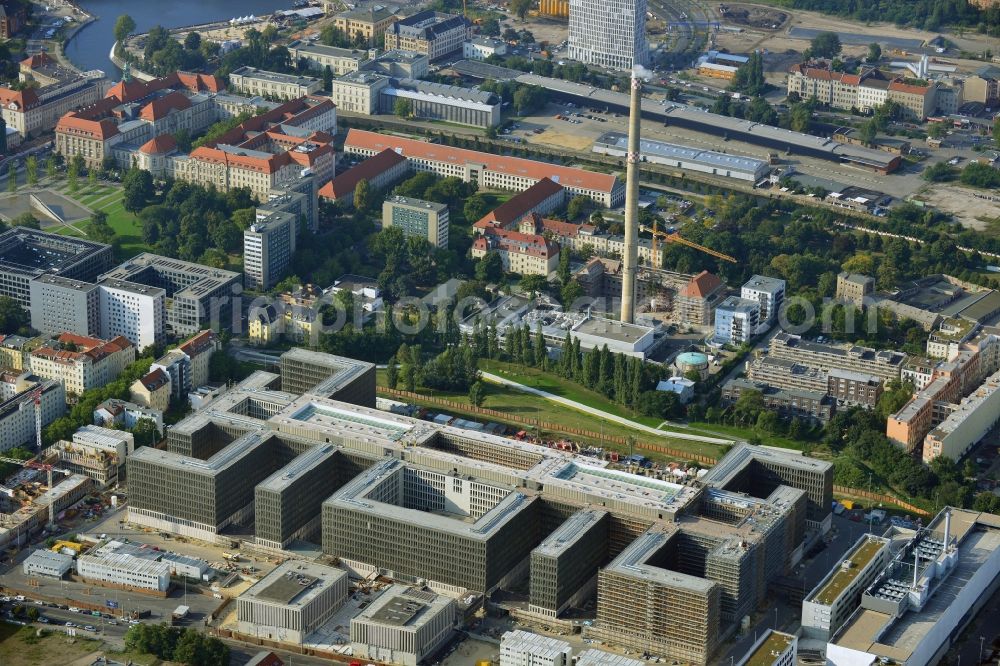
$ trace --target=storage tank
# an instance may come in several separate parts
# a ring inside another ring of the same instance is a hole
[[[709,362],[707,354],[699,352],[689,352],[680,353],[675,360],[674,366],[682,376],[686,376],[689,371],[696,371],[702,380],[708,375]]]

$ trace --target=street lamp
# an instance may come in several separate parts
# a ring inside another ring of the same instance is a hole
[[[977,663],[981,664],[983,660],[983,656],[982,656],[985,637],[981,635],[980,638],[980,643],[979,662]]]

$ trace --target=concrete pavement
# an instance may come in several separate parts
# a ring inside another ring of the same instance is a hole
[[[481,372],[482,378],[493,383],[508,386],[582,412],[597,416],[603,419],[641,431],[660,436],[668,436],[680,439],[723,445],[735,444],[735,440],[711,437],[672,430],[662,430],[641,424],[626,418],[597,409],[569,399],[516,382],[488,372]]]

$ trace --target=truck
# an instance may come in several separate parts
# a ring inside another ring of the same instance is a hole
[[[181,620],[187,617],[190,611],[189,607],[185,605],[179,605],[172,613],[171,617],[174,622]]]

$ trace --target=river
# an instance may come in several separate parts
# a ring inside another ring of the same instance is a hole
[[[84,70],[103,69],[113,81],[118,78],[118,70],[109,60],[108,55],[114,42],[113,27],[118,16],[127,12],[137,24],[137,32],[145,32],[157,24],[168,28],[207,23],[247,15],[268,15],[276,10],[291,8],[291,0],[147,0],[137,2],[133,0],[79,0],[78,5],[98,19],[82,29],[67,46],[66,53],[75,65]]]

